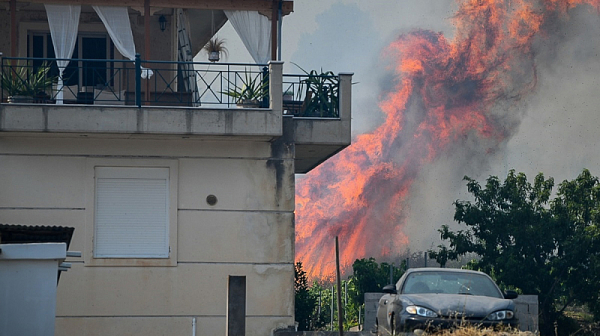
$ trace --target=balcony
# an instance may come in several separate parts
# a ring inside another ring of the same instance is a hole
[[[299,74],[282,74],[282,62],[273,62],[266,64],[202,63],[140,60],[105,60],[71,59],[63,74],[62,83],[58,80],[57,59],[9,58],[0,56],[0,72],[3,77],[0,110],[0,130],[6,135],[22,135],[34,133],[57,134],[64,136],[98,136],[129,137],[133,134],[140,137],[206,137],[223,136],[246,137],[268,141],[293,131],[296,154],[296,173],[305,173],[350,144],[351,96],[351,74],[319,74],[315,72]]]

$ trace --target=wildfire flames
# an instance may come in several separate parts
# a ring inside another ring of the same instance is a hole
[[[392,62],[395,85],[379,104],[386,120],[373,131],[355,138],[352,145],[311,172],[298,183],[296,198],[296,250],[297,258],[311,277],[329,276],[335,272],[334,237],[339,236],[343,247],[341,258],[342,267],[348,267],[358,258],[389,255],[402,250],[407,246],[409,239],[402,231],[406,214],[403,210],[410,195],[412,185],[422,167],[435,160],[441,152],[468,136],[486,140],[487,151],[492,151],[507,135],[507,129],[493,109],[501,102],[516,101],[536,87],[536,71],[532,46],[535,40],[544,37],[544,31],[552,26],[553,20],[566,19],[568,10],[583,4],[600,14],[600,0],[469,0],[460,2],[453,20],[456,30],[452,41],[440,33],[420,30],[401,36],[383,52]]]

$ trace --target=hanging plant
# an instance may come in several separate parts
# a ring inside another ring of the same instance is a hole
[[[204,45],[203,49],[207,52],[209,61],[214,62],[219,61],[221,55],[228,57],[228,51],[225,45],[225,39],[221,39],[217,37],[213,37]]]

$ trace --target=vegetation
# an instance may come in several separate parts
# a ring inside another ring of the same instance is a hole
[[[206,51],[209,56],[209,60],[214,61],[218,61],[221,55],[228,58],[228,51],[225,45],[226,40],[216,37],[212,38],[204,45],[203,50]],[[210,58],[213,57],[210,53],[216,53],[216,58]]]
[[[298,261],[295,265],[295,282],[294,286],[295,292],[295,313],[296,321],[299,323],[298,330],[303,331],[310,330],[311,324],[311,319],[316,303],[316,299],[313,293],[311,293],[308,284],[308,279],[305,272],[302,268],[302,263]]]
[[[455,201],[455,221],[465,225],[466,229],[453,232],[446,224],[439,230],[442,240],[449,241],[449,247],[439,246],[438,251],[430,251],[430,257],[435,258],[441,265],[467,253],[474,253],[480,257],[468,264],[469,268],[481,270],[491,275],[501,287],[518,290],[522,293],[538,295],[540,306],[540,330],[543,335],[569,335],[572,323],[565,319],[564,311],[573,304],[586,304],[596,320],[600,319],[600,186],[598,177],[592,177],[588,170],[584,170],[575,180],[561,182],[555,197],[551,199],[554,182],[553,178],[545,179],[543,174],[538,174],[531,185],[524,174],[510,171],[504,182],[493,176],[488,178],[485,187],[466,176],[468,190],[475,198],[475,202]]]
[[[441,238],[448,244],[428,253],[441,265],[460,267],[464,264],[461,260],[469,260],[465,267],[483,271],[491,275],[503,290],[517,290],[520,294],[538,294],[540,315],[540,331],[542,335],[600,335],[600,180],[585,169],[575,180],[561,182],[555,192],[554,180],[539,173],[531,184],[524,174],[510,171],[503,182],[495,176],[489,177],[484,186],[465,176],[468,190],[475,201],[456,201],[454,219],[464,227],[454,232],[446,224],[439,230]],[[359,311],[364,311],[364,292],[378,292],[389,283],[390,264],[376,262],[374,258],[355,260],[352,275],[343,282],[342,291],[345,313],[344,329],[359,325]],[[308,302],[303,309],[310,312],[306,326],[311,330],[337,329],[333,284],[314,282],[306,295],[296,296],[296,305]],[[397,281],[405,270],[407,261],[414,267],[423,253],[409,253],[399,260],[407,260],[393,271],[393,282]],[[452,335],[495,335],[492,330],[462,329],[453,331]],[[515,331],[506,331],[501,335],[524,335]],[[440,331],[437,335],[450,335],[449,331]],[[304,288],[308,288],[308,281],[303,279]]]
[[[391,265],[385,262],[380,264],[377,263],[373,257],[368,259],[357,259],[353,264],[353,278],[356,284],[356,292],[353,300],[362,306],[364,303],[364,294],[368,292],[381,292],[383,287],[390,284],[390,269]],[[400,278],[406,269],[406,265],[404,262],[400,268],[393,268],[393,276],[392,276],[394,283]]]
[[[307,77],[301,81],[299,93],[306,92],[306,96],[304,99],[306,104],[299,116],[308,117],[339,117],[339,77],[335,75],[332,71],[324,71],[321,69],[320,73],[315,70],[308,72],[296,64],[307,76]]]
[[[306,274],[302,269],[302,264],[298,262],[295,266],[295,311],[298,324],[298,330],[337,330],[338,326],[337,319],[337,287],[332,283],[320,283],[316,281],[309,288]],[[359,325],[364,317],[364,292],[381,292],[382,288],[389,283],[390,264],[386,263],[378,264],[374,258],[356,260],[353,265],[353,274],[347,279],[342,281],[342,300],[344,307],[344,331]],[[405,271],[405,263],[399,268],[393,268],[394,281],[398,280]]]
[[[6,92],[8,96],[33,96],[41,92],[45,92],[53,83],[53,78],[47,75],[50,69],[51,68],[44,63],[35,69],[33,67],[26,64],[5,65],[2,70],[2,74],[1,79],[2,89]]]
[[[424,333],[423,336],[427,335],[428,336],[532,336],[536,334],[529,332],[520,332],[522,331],[508,329],[504,330],[496,330],[489,328],[476,328],[472,326],[464,326],[451,330],[441,330],[429,333]]]
[[[236,80],[232,81],[228,81],[231,87],[229,90],[222,93],[235,99],[235,102],[239,104],[243,103],[252,102],[256,103],[263,100],[268,95],[268,81],[263,79],[262,73],[258,73],[254,74],[248,71],[244,71],[244,77],[242,77],[237,73],[235,73]]]

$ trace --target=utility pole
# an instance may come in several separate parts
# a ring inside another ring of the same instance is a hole
[[[335,239],[336,264],[336,272],[338,292],[337,294],[338,310],[338,318],[339,336],[343,336],[343,308],[341,302],[341,277],[340,272],[339,251],[338,236],[336,236]]]

